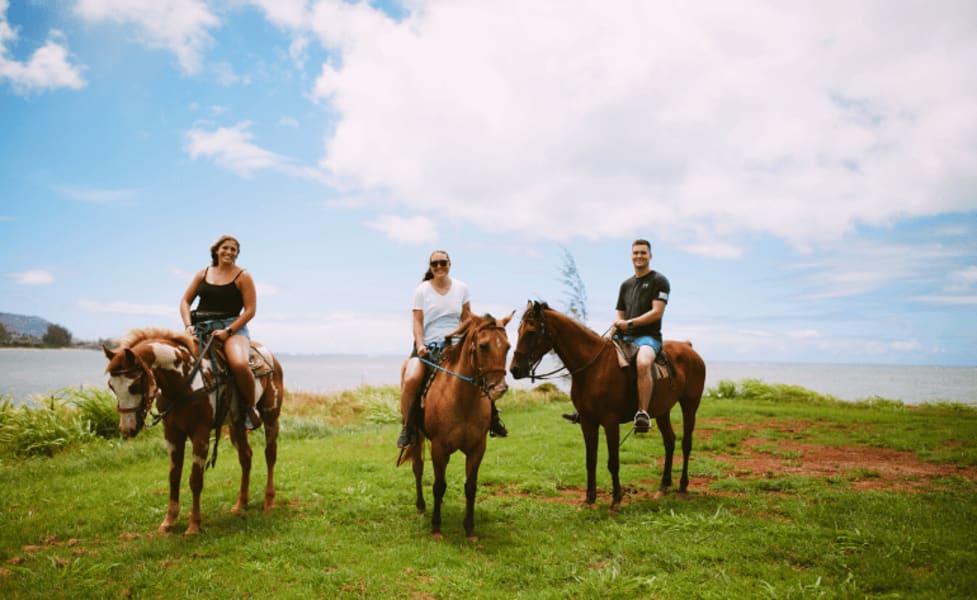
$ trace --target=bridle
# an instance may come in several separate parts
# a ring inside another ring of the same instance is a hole
[[[594,364],[608,345],[603,343],[599,351],[588,361],[580,367],[573,369],[564,364],[549,372],[541,374],[535,373],[547,351],[539,349],[544,339],[548,342],[551,349],[555,346],[553,338],[548,329],[544,311],[544,306],[535,302],[531,310],[527,310],[522,319],[522,323],[538,323],[538,327],[534,334],[533,343],[528,352],[513,351],[514,358],[521,356],[527,357],[526,361],[533,360],[529,370],[530,381],[552,379],[563,371],[572,376],[585,370]]]
[[[421,362],[438,370],[462,380],[478,388],[487,396],[491,398],[491,390],[494,386],[489,383],[488,375],[495,373],[503,373],[503,380],[506,372],[504,357],[501,368],[497,368],[482,370],[478,360],[478,342],[477,337],[480,332],[488,330],[497,330],[502,332],[503,337],[505,337],[505,328],[494,323],[480,327],[470,335],[469,361],[474,372],[474,376],[469,377],[445,368],[438,364],[425,358],[420,358]]]
[[[154,377],[149,376],[149,384],[145,381],[147,377],[147,370],[138,364],[135,366],[109,371],[110,377],[131,377],[130,388],[138,382],[142,388],[142,397],[139,405],[132,407],[122,407],[117,393],[117,400],[116,411],[120,414],[127,414],[136,413],[138,425],[137,429],[141,429],[143,425],[155,398],[160,393]],[[153,423],[154,426],[162,416],[157,416]]]

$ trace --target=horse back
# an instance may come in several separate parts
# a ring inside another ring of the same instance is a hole
[[[702,358],[694,349],[690,341],[684,341],[666,340],[663,345],[663,351],[675,368],[676,387],[685,397],[696,400],[700,398],[704,389],[706,370],[705,364]]]

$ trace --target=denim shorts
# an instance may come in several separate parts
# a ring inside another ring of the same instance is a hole
[[[660,353],[662,348],[662,342],[659,341],[650,336],[643,336],[633,337],[626,335],[621,335],[620,339],[627,343],[631,343],[638,347],[643,346],[647,346],[652,347],[656,355]]]
[[[199,324],[198,327],[205,327],[211,331],[215,331],[221,329],[225,329],[231,325],[235,321],[237,317],[214,320],[204,322]],[[234,335],[242,335],[250,340],[250,334],[246,325],[239,330],[234,331]]]

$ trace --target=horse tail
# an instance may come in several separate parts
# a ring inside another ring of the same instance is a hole
[[[414,461],[415,460],[423,460],[424,454],[424,447],[427,441],[423,434],[418,430],[415,434],[417,437],[417,441],[409,447],[400,449],[398,457],[396,461],[396,467],[398,467],[405,463]]]

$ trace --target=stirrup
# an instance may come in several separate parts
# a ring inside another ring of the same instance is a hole
[[[413,445],[414,439],[412,428],[406,426],[402,428],[402,429],[398,438],[397,443],[398,448],[405,449]]]
[[[561,417],[574,424],[578,424],[580,421],[580,417],[578,412],[574,412],[570,413],[563,413]]]

